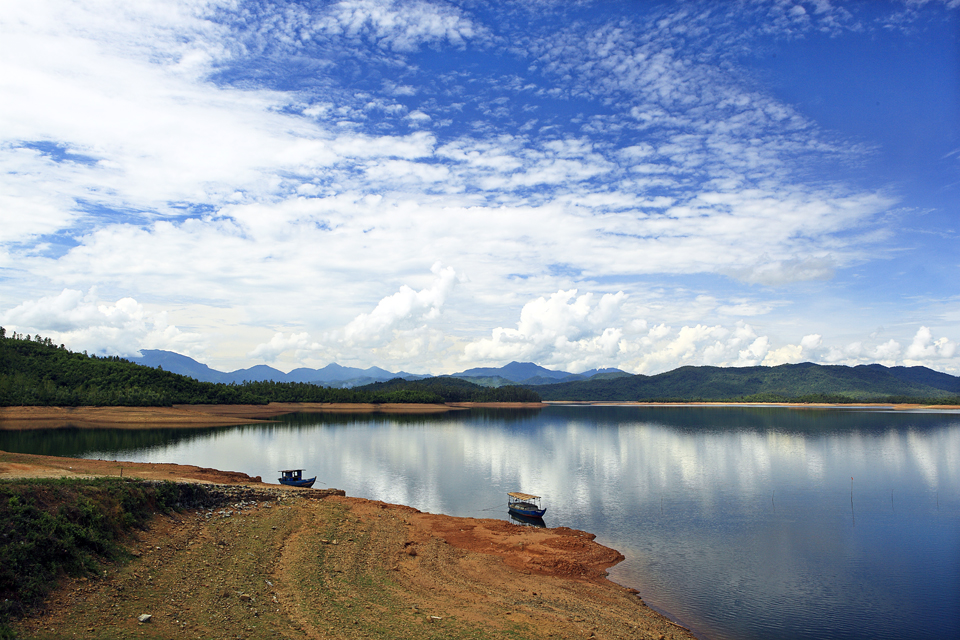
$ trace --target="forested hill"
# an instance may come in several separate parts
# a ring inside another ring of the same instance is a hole
[[[398,378],[385,382],[378,382],[354,388],[355,390],[373,393],[390,393],[404,391],[410,392],[414,391],[432,393],[443,396],[448,402],[540,402],[542,397],[536,392],[520,385],[507,385],[494,388],[481,386],[466,380],[448,377],[433,377],[425,379],[413,380]]]
[[[541,400],[635,401],[860,402],[908,402],[960,404],[960,378],[921,367],[827,366],[808,363],[770,367],[684,367],[654,376],[638,375],[541,385],[534,390],[521,386],[483,387],[462,379],[443,377],[413,381],[398,379],[350,389],[324,387],[307,383],[262,381],[226,384],[207,382],[155,368],[138,365],[117,357],[98,357],[70,351],[41,337],[7,336],[0,326],[0,406],[23,405],[168,406],[174,404],[260,404],[270,402],[407,402],[430,403],[455,402],[536,402]]]
[[[886,367],[877,364],[852,367],[804,363],[765,367],[726,368],[703,366],[688,366],[653,376],[639,375],[603,380],[591,380],[538,386],[537,391],[544,400],[647,401],[741,401],[764,402],[788,401],[803,402],[909,402],[960,404],[960,378],[921,367]]]
[[[14,335],[8,336],[0,326],[0,406],[32,405],[38,406],[165,406],[176,404],[262,404],[270,402],[411,403],[440,403],[450,401],[497,401],[506,396],[537,402],[540,398],[535,392],[520,388],[500,390],[486,388],[459,380],[451,383],[436,379],[421,386],[386,385],[365,390],[329,388],[307,383],[262,381],[237,384],[204,382],[157,368],[142,366],[117,357],[99,357],[70,351],[46,338]]]

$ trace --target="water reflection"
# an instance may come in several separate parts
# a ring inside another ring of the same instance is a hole
[[[960,638],[960,419],[952,415],[845,410],[789,410],[774,408],[659,407],[568,407],[532,412],[479,411],[428,415],[291,415],[274,424],[196,431],[133,432],[60,430],[39,435],[0,433],[0,449],[66,455],[194,464],[274,478],[279,468],[304,468],[320,482],[354,495],[410,505],[422,510],[466,516],[506,518],[506,491],[530,491],[544,497],[546,526],[563,525],[595,532],[599,541],[623,552],[628,559],[612,571],[612,578],[639,589],[647,603],[672,614],[708,638]]]

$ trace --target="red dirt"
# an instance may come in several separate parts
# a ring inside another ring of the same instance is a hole
[[[623,559],[620,553],[596,543],[592,534],[565,528],[548,529],[520,526],[502,520],[461,518],[419,512],[413,508],[307,490],[266,485],[241,473],[179,465],[97,461],[0,452],[0,478],[118,475],[148,479],[214,483],[258,489],[265,496],[259,501],[224,509],[155,517],[148,530],[137,534],[130,544],[137,557],[127,565],[107,568],[101,578],[66,581],[50,598],[42,611],[13,625],[18,634],[32,638],[239,638],[506,638],[537,640],[544,638],[693,639],[689,632],[646,607],[635,592],[606,580],[606,570]],[[154,616],[148,624],[136,621],[143,612]]]

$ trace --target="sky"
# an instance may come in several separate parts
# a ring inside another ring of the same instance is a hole
[[[210,0],[33,0],[5,3],[0,16],[0,320],[8,332],[43,335],[76,351],[136,357],[141,349],[173,350],[225,371],[266,363],[282,370],[338,364],[437,374],[521,361],[572,372],[609,367],[650,375],[686,365],[748,366],[790,363],[920,365],[960,376],[960,0],[755,0],[702,2],[345,0],[341,2]]]

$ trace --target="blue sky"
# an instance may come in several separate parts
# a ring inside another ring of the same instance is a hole
[[[442,374],[518,360],[576,372],[601,366],[652,374],[688,364],[738,366],[792,362],[918,364],[960,375],[960,209],[960,0],[671,2],[262,2],[181,0],[166,2],[30,2],[6,7],[0,23],[0,323],[21,333],[41,333],[78,350],[134,356],[141,348],[170,349],[227,370],[265,362],[284,370],[335,363]]]

